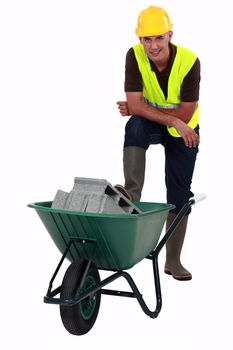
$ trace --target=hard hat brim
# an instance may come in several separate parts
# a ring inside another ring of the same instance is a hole
[[[162,30],[160,31],[146,32],[148,33],[143,32],[143,34],[140,30],[139,31],[137,27],[135,30],[135,34],[139,37],[146,37],[155,36],[162,35],[170,31],[173,27],[172,23],[167,29],[166,27],[166,31]]]

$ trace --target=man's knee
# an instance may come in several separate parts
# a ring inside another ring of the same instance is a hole
[[[149,126],[149,124],[147,120],[141,117],[136,116],[132,116],[128,121],[125,128],[125,138],[124,147],[133,146],[140,147],[146,149],[148,148],[150,143],[149,136],[150,134],[148,130]]]
[[[134,116],[130,118],[126,125],[125,131],[128,136],[133,139],[136,140],[140,139],[145,138],[146,134],[145,122],[143,118],[135,116]]]

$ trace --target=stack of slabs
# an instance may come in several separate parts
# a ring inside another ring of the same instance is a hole
[[[79,177],[75,177],[73,189],[69,192],[65,192],[61,190],[58,190],[52,204],[52,208],[76,211],[96,213],[115,214],[138,214],[142,211],[138,208],[114,187],[106,180],[102,179],[87,178]]]

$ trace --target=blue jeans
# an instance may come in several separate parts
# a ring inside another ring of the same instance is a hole
[[[164,146],[165,154],[165,182],[167,190],[167,202],[175,205],[177,207],[171,211],[174,213],[178,213],[182,207],[193,195],[191,188],[192,179],[197,155],[198,151],[198,147],[192,148],[186,147],[183,138],[171,136],[167,130],[167,127],[137,116],[132,116],[127,122],[125,130],[125,135],[124,148],[131,146],[140,147],[147,150],[151,144],[161,144]],[[199,126],[194,130],[199,134]]]

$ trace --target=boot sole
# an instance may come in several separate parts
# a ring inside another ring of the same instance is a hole
[[[117,184],[114,186],[121,194],[122,194],[128,199],[131,201],[132,201],[132,198],[128,191],[121,185]]]
[[[169,275],[170,275],[175,279],[181,281],[187,281],[192,279],[192,275],[182,276],[180,276],[172,274],[172,273],[171,271],[166,269],[164,272]]]

